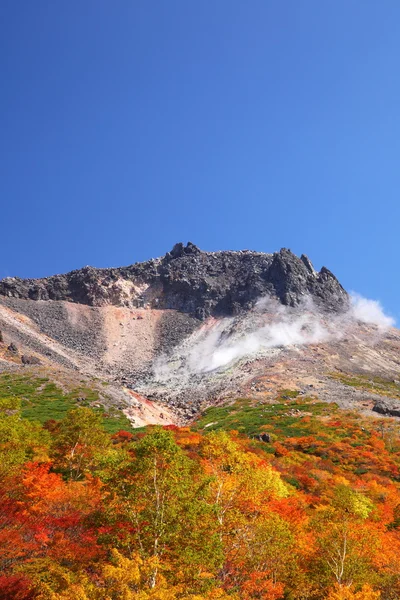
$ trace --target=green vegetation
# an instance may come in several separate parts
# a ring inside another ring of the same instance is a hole
[[[241,398],[229,406],[209,408],[193,426],[194,430],[204,433],[221,430],[234,431],[253,439],[253,444],[268,454],[273,454],[278,457],[286,456],[286,452],[296,452],[298,464],[310,461],[328,461],[345,472],[359,476],[373,473],[379,476],[399,477],[399,472],[395,457],[400,451],[400,428],[393,419],[377,420],[362,417],[359,413],[340,410],[337,405],[324,403],[315,398],[300,397],[282,400],[291,396],[285,390],[276,400],[264,403]],[[379,449],[384,448],[395,462],[381,460],[380,450],[377,451],[377,438],[381,440],[378,445]],[[298,483],[294,474],[290,472],[284,480],[298,488]],[[271,443],[260,442],[257,438],[263,433],[268,433]]]
[[[21,411],[22,417],[30,421],[36,421],[42,424],[49,420],[62,421],[69,411],[77,406],[90,407],[101,416],[104,429],[109,433],[114,433],[122,429],[129,431],[133,430],[129,421],[122,412],[113,407],[107,408],[101,405],[101,400],[98,391],[83,385],[67,391],[61,389],[47,378],[30,375],[23,375],[11,373],[0,374],[0,398],[18,398],[21,402]]]
[[[386,379],[381,377],[373,377],[366,375],[358,374],[360,375],[350,375],[340,372],[335,372],[330,374],[331,378],[341,382],[345,385],[356,388],[368,390],[370,392],[385,396],[400,398],[400,383],[395,381]]]
[[[113,434],[117,432],[122,430],[130,432],[136,430],[132,428],[131,424],[129,420],[122,412],[117,409],[113,407],[106,409],[102,407],[94,410],[97,411],[101,414],[103,426],[106,432]]]
[[[326,404],[314,398],[308,397],[298,398],[298,392],[289,390],[282,390],[275,402],[253,402],[247,399],[239,399],[231,405],[220,407],[212,407],[206,410],[199,421],[194,425],[194,429],[210,431],[215,430],[236,430],[250,437],[258,435],[265,431],[270,429],[280,437],[298,437],[309,435],[312,429],[312,424],[316,422],[317,417],[332,415],[337,409],[337,404]]]

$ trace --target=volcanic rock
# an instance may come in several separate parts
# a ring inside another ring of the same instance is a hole
[[[245,250],[237,251],[204,252],[190,242],[185,246],[179,242],[163,257],[125,267],[100,269],[88,266],[64,275],[56,275],[41,279],[6,278],[0,281],[0,296],[23,299],[67,301],[92,306],[103,306],[108,305],[179,310],[202,320],[210,316],[224,316],[235,315],[252,307],[260,298],[265,296],[277,299],[284,305],[297,306],[307,297],[311,297],[320,308],[332,311],[340,311],[348,305],[348,296],[334,275],[324,266],[319,273],[315,271],[309,259],[303,255],[300,259],[287,248],[273,254],[268,254]]]
[[[400,417],[400,402],[390,398],[384,399],[378,399],[373,407],[373,411],[387,416],[391,416]]]

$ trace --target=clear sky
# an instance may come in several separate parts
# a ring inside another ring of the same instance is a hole
[[[0,5],[0,56],[1,72],[0,151],[1,245],[0,276],[38,277],[85,266],[118,266],[164,254],[176,241],[192,241],[205,250],[250,248],[271,253],[283,246],[309,255],[317,268],[327,265],[348,289],[379,300],[399,320],[400,61],[400,0],[151,0],[67,0],[1,0]]]

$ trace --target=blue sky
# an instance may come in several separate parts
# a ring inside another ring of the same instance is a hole
[[[334,0],[295,0],[141,1],[70,0],[66,2],[4,0],[0,4],[0,58],[2,81],[0,100],[0,194],[2,211],[0,277],[13,275],[34,277],[62,272],[90,264],[97,266],[123,265],[163,254],[177,241],[192,241],[206,250],[250,248],[270,252],[284,246],[309,255],[318,269],[324,264],[336,274],[347,289],[381,300],[386,309],[399,319],[400,115],[400,3],[396,0]]]

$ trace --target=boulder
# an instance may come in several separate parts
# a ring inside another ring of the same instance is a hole
[[[22,355],[21,358],[21,362],[25,365],[37,365],[41,364],[41,360],[37,357],[32,355]]]
[[[16,345],[12,342],[7,348],[7,350],[13,354],[18,354],[18,349]]]
[[[261,435],[256,436],[256,440],[257,439],[262,442],[266,443],[270,443],[270,436],[269,434],[264,432],[265,433],[259,434]]]
[[[375,402],[372,410],[377,413],[385,415],[390,416],[400,417],[400,402],[390,398],[381,399]]]

